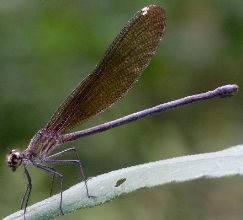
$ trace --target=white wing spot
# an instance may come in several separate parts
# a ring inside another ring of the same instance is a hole
[[[144,7],[142,10],[142,15],[146,15],[149,9],[149,7]]]

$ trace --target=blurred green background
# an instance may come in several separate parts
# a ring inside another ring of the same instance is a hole
[[[113,39],[135,12],[149,4],[159,4],[167,11],[167,26],[165,36],[144,75],[126,97],[106,112],[78,128],[83,128],[113,119],[157,104],[188,95],[209,90],[224,84],[235,83],[243,86],[243,0],[230,1],[222,0],[147,1],[141,0],[128,1],[62,0],[0,0],[0,156],[0,214],[1,218],[19,209],[21,199],[26,186],[22,168],[13,173],[5,166],[5,155],[14,146],[24,150],[34,133],[44,125],[63,99],[67,96],[83,77],[92,71]],[[243,143],[243,92],[231,98],[213,100],[191,105],[155,116],[94,136],[84,138],[68,145],[77,147],[88,176],[95,176],[115,169],[177,156],[222,150],[230,146]],[[107,219],[171,220],[182,219],[192,220],[211,219],[243,219],[243,177],[230,177],[219,179],[203,179],[182,183],[175,183],[148,190],[141,190],[98,207],[79,211],[74,214],[60,217],[59,219]],[[30,204],[34,203],[48,197],[51,179],[49,175],[32,167],[33,189]],[[69,166],[60,168],[65,175],[65,187],[78,183],[78,170]],[[60,188],[56,185],[56,193]]]

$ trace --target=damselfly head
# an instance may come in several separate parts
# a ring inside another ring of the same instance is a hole
[[[15,149],[14,149],[8,154],[10,155],[7,155],[6,161],[8,166],[13,170],[11,171],[14,171],[21,165],[23,157],[21,152],[19,150]]]

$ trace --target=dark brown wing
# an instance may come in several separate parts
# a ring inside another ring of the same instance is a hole
[[[158,45],[165,28],[165,11],[158,6],[152,5],[141,9],[128,23],[114,41],[106,52],[104,57],[93,72],[79,84],[79,85],[66,99],[51,118],[45,128],[54,132],[59,133],[64,131],[76,125],[106,109],[126,93],[131,86],[136,82],[148,64]]]

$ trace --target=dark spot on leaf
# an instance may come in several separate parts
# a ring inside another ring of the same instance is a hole
[[[126,180],[126,178],[123,178],[119,179],[116,183],[115,187],[117,187],[124,183]]]

